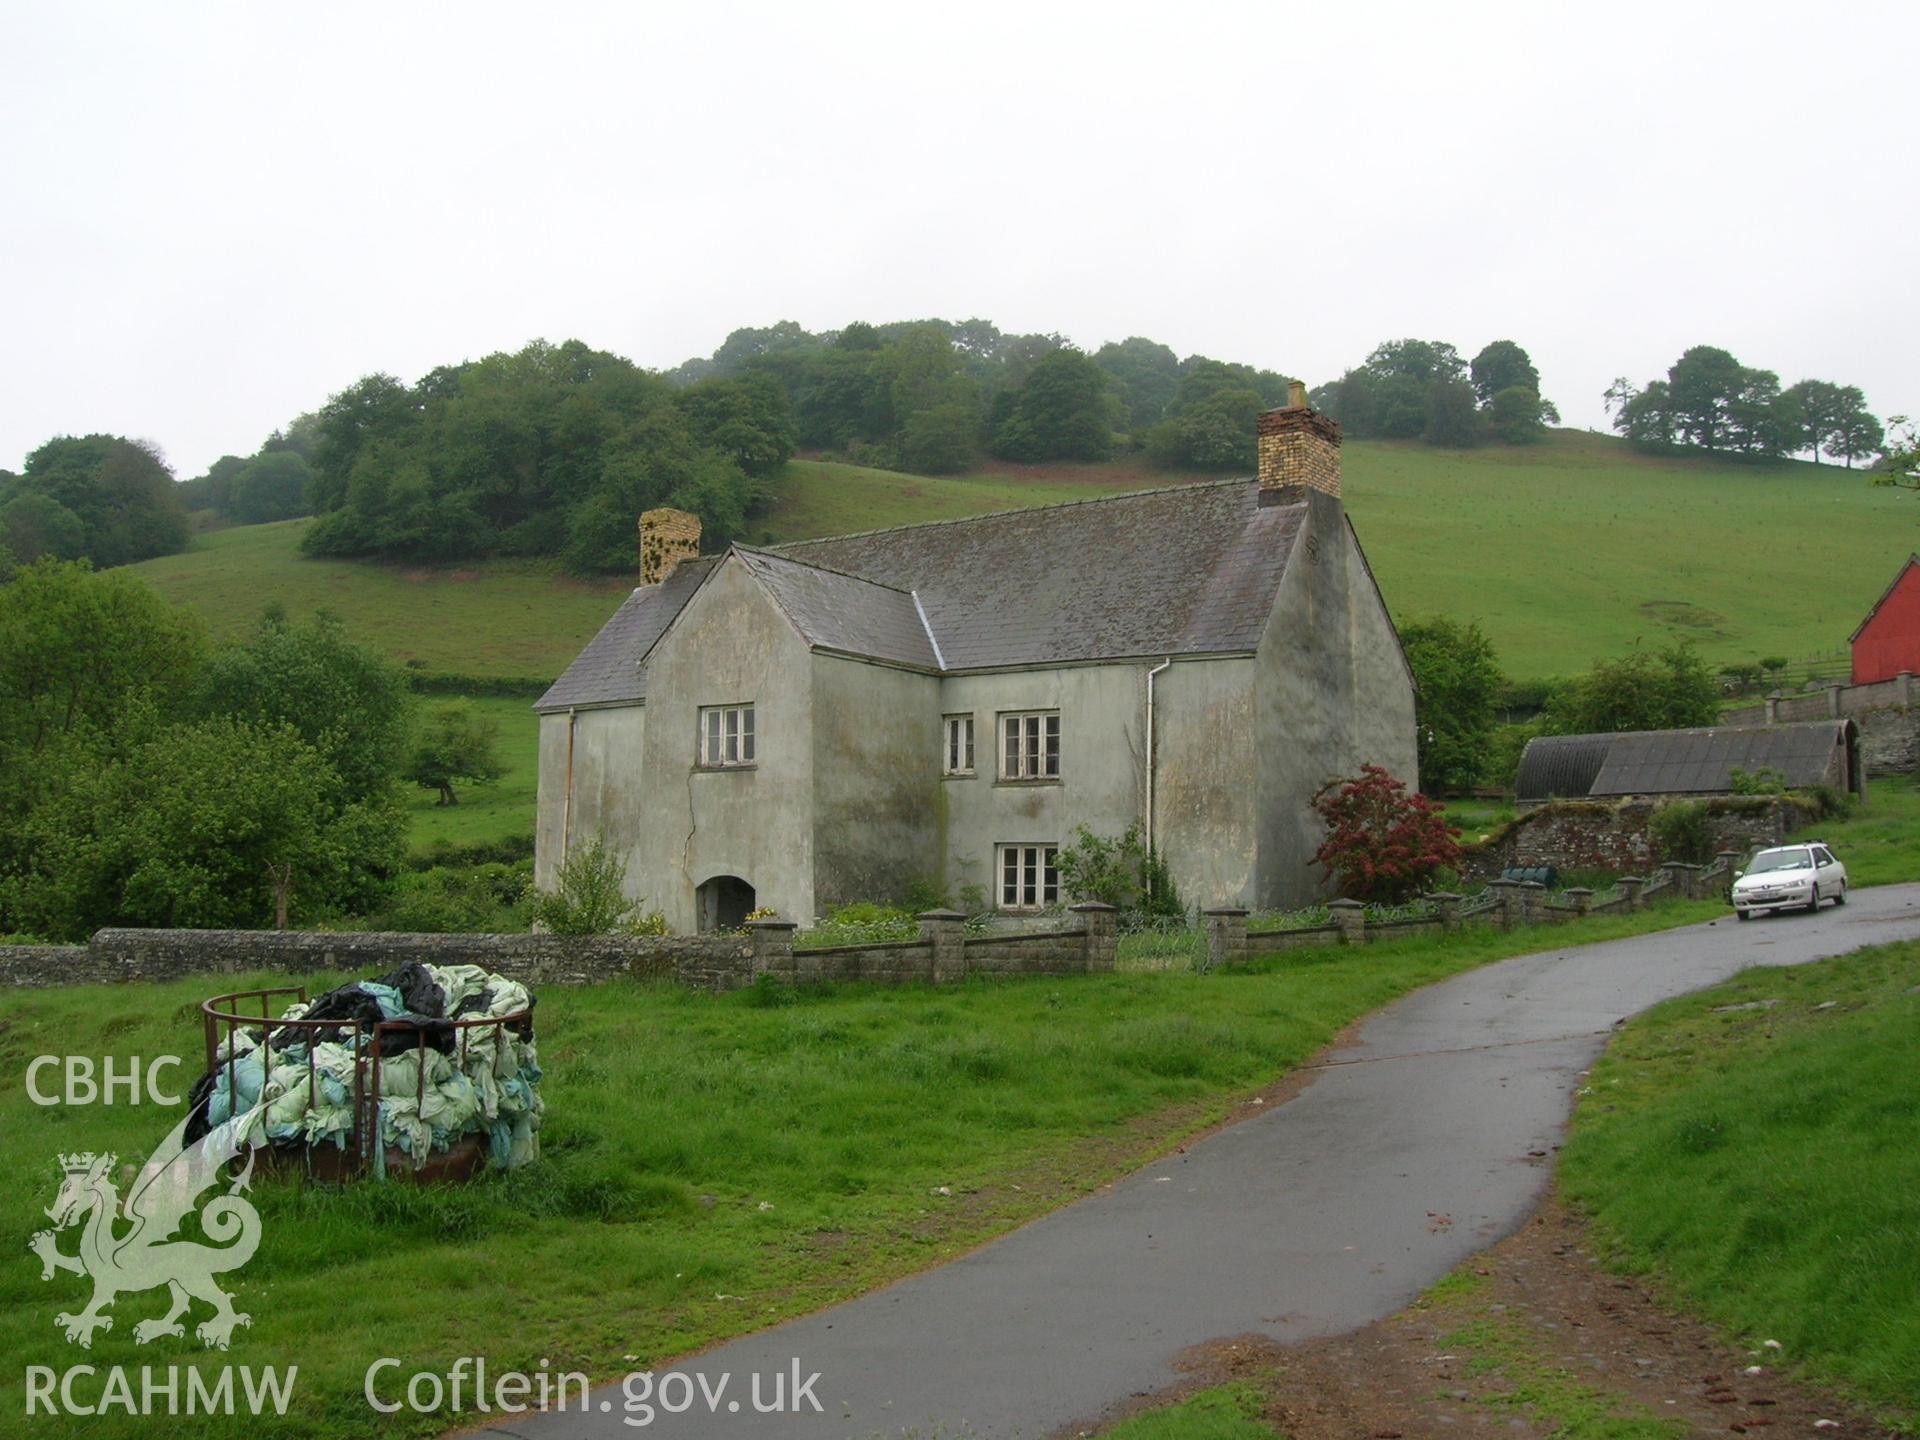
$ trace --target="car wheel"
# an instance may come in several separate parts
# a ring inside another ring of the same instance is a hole
[[[1812,891],[1810,900],[1806,908],[1808,913],[1818,912],[1821,902],[1821,897],[1819,889],[1816,884]]]
[[[1834,895],[1833,899],[1835,906],[1843,906],[1846,902],[1847,897],[1846,892],[1846,888],[1843,882],[1838,892]]]
[[[1743,922],[1750,921],[1752,917],[1751,912],[1746,910],[1736,910],[1735,912],[1738,920]]]

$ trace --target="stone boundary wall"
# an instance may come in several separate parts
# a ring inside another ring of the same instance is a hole
[[[1867,775],[1920,772],[1920,677],[1905,671],[1892,679],[1860,685],[1830,684],[1819,691],[1795,695],[1775,694],[1758,704],[1725,711],[1720,722],[1726,726],[1775,724],[1829,718],[1854,718],[1859,727],[1861,763]]]
[[[705,988],[726,988],[750,978],[751,942],[741,937],[667,937],[427,934],[387,932],[343,932],[102,929],[83,947],[0,947],[0,983],[17,986],[127,982],[275,970],[302,974],[333,969],[359,975],[385,974],[410,961],[444,964],[477,964],[532,986],[589,984],[620,977],[673,978]]]
[[[790,921],[750,921],[747,936],[663,936],[448,935],[375,932],[222,931],[103,929],[85,946],[0,946],[0,984],[17,987],[156,981],[272,970],[298,974],[332,970],[365,976],[390,972],[408,961],[479,965],[532,986],[591,984],[618,978],[667,979],[705,991],[735,990],[766,974],[797,981],[947,982],[971,973],[1061,975],[1113,970],[1118,928],[1111,906],[1072,906],[1079,928],[1033,934],[966,938],[964,915],[942,911],[920,916],[920,940],[795,952]]]
[[[1639,796],[1620,801],[1556,800],[1522,814],[1483,844],[1463,847],[1462,875],[1470,879],[1493,880],[1512,867],[1552,866],[1557,869],[1600,869],[1615,873],[1641,873],[1663,861],[1649,828],[1658,803]],[[1714,851],[1748,851],[1780,843],[1788,833],[1807,823],[1810,813],[1788,801],[1763,797],[1710,797],[1703,802],[1709,807],[1708,830]]]
[[[1458,894],[1442,893],[1426,897],[1435,907],[1429,916],[1368,924],[1363,903],[1343,899],[1329,902],[1334,921],[1326,925],[1279,931],[1248,931],[1246,909],[1223,907],[1202,912],[1207,936],[1209,968],[1242,963],[1253,957],[1315,946],[1379,943],[1415,935],[1458,931],[1466,922],[1483,919],[1504,930],[1532,925],[1576,922],[1593,914],[1637,912],[1651,899],[1666,895],[1689,899],[1706,899],[1729,882],[1741,854],[1723,850],[1712,865],[1669,863],[1649,877],[1622,876],[1612,897],[1596,904],[1593,891],[1578,887],[1565,892],[1564,903],[1552,903],[1542,883],[1498,880],[1489,883],[1489,899],[1468,908]]]

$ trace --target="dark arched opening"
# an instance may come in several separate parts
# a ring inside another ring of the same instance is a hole
[[[755,907],[755,891],[751,885],[739,877],[724,875],[714,877],[699,886],[696,892],[699,930],[703,932],[741,928]]]

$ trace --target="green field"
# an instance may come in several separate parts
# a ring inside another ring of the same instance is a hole
[[[1648,457],[1611,438],[1564,430],[1539,447],[1446,452],[1414,444],[1355,443],[1345,451],[1346,495],[1380,583],[1397,618],[1437,613],[1481,620],[1513,676],[1568,674],[1633,645],[1692,639],[1716,662],[1777,654],[1793,660],[1839,648],[1920,537],[1920,502],[1870,485],[1864,473],[1794,462],[1755,466]],[[542,563],[489,561],[458,568],[401,567],[303,558],[296,548],[301,521],[198,535],[188,552],[133,567],[168,597],[202,612],[217,635],[241,634],[268,600],[300,613],[325,605],[382,649],[440,672],[556,676],[619,601],[626,581],[579,582]],[[905,524],[1178,482],[1136,463],[1028,467],[949,478],[919,477],[826,462],[796,460],[778,483],[775,504],[747,530],[756,544]]]
[[[554,566],[529,562],[485,561],[458,568],[406,567],[304,557],[297,547],[306,520],[220,530],[195,536],[188,551],[129,567],[164,597],[199,613],[216,639],[240,639],[250,633],[264,607],[277,601],[296,619],[323,608],[339,616],[351,633],[400,661],[418,661],[431,671],[488,676],[554,678],[631,590],[631,583],[616,579],[585,581],[562,575]]]
[[[461,785],[455,788],[459,803],[452,807],[439,806],[437,792],[415,787],[409,789],[410,833],[414,849],[423,850],[440,843],[464,845],[532,834],[538,780],[538,721],[526,699],[496,699],[467,700],[475,713],[495,720],[499,727],[497,753],[508,769],[498,781],[483,786]],[[429,695],[421,700],[424,712],[450,700]]]
[[[1691,1307],[1747,1341],[1768,1367],[1781,1363],[1835,1383],[1908,1425],[1920,1416],[1920,1230],[1920,1071],[1913,1062],[1920,1039],[1920,945],[1907,942],[1789,969],[1752,969],[1723,986],[1667,1003],[1631,1022],[1590,1077],[1561,1164],[1566,1196],[1594,1215],[1619,1264],[1657,1274]]]
[[[632,981],[544,990],[538,1008],[547,1117],[541,1164],[458,1188],[364,1184],[334,1190],[254,1178],[262,1246],[231,1287],[253,1324],[224,1355],[186,1339],[140,1346],[133,1325],[165,1307],[163,1294],[127,1294],[84,1359],[95,1366],[300,1365],[299,1404],[284,1420],[177,1418],[168,1435],[356,1436],[371,1433],[360,1384],[369,1360],[388,1355],[439,1373],[456,1356],[487,1355],[490,1370],[579,1369],[604,1379],[809,1310],[944,1260],[1095,1188],[1226,1115],[1364,1014],[1423,984],[1540,944],[1537,933],[1474,926],[1456,935],[1289,953],[1216,973],[1169,972],[930,986],[763,987],[721,996]],[[292,983],[282,975],[15,991],[0,1036],[0,1133],[17,1179],[0,1197],[0,1242],[21,1258],[0,1271],[0,1413],[22,1414],[24,1365],[77,1363],[53,1317],[79,1305],[76,1276],[45,1282],[24,1252],[59,1182],[59,1153],[108,1150],[137,1165],[178,1115],[152,1106],[40,1107],[24,1091],[27,1062],[37,1054],[196,1055],[196,1004],[214,990]],[[1585,943],[1697,919],[1705,906],[1675,902],[1557,933],[1556,944]],[[47,1435],[147,1435],[152,1422],[113,1414],[72,1424],[36,1423]],[[438,1434],[453,1420],[397,1416],[380,1434]]]

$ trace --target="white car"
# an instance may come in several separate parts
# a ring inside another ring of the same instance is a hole
[[[1738,918],[1744,922],[1760,911],[1791,909],[1817,910],[1824,899],[1841,906],[1846,902],[1847,872],[1824,843],[1813,842],[1765,849],[1757,853],[1733,885],[1731,897]]]

